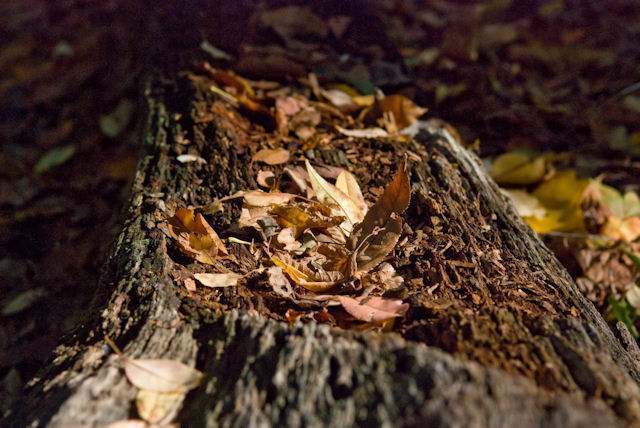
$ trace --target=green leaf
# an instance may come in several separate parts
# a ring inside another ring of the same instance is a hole
[[[629,191],[624,194],[625,217],[629,217],[640,216],[640,198],[636,192]]]
[[[636,272],[640,272],[640,257],[634,253],[628,250],[623,248],[622,251],[630,258],[634,265]]]
[[[54,167],[62,164],[68,160],[75,152],[75,145],[67,145],[61,147],[55,148],[49,151],[42,156],[38,161],[34,167],[34,173],[41,174]]]
[[[616,189],[612,187],[598,182],[599,181],[592,180],[592,184],[600,193],[600,202],[601,202],[612,210],[615,215],[621,219],[625,217],[625,204],[624,199],[621,193]]]
[[[632,335],[637,339],[640,337],[640,334],[634,323],[635,319],[637,315],[634,310],[628,302],[624,299],[618,300],[613,296],[609,296],[607,300],[611,307],[611,312],[614,317],[619,321],[623,322],[629,330]]]

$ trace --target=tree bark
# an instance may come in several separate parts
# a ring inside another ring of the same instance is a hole
[[[163,206],[199,205],[240,190],[254,188],[249,151],[243,144],[243,131],[220,115],[206,123],[184,120],[192,116],[194,103],[208,98],[185,78],[171,75],[149,82],[144,93],[148,111],[140,158],[123,229],[107,264],[85,323],[67,337],[43,372],[30,382],[28,399],[3,420],[3,426],[100,426],[135,415],[135,388],[125,379],[121,359],[104,344],[104,334],[114,339],[129,358],[170,358],[197,367],[207,375],[204,384],[188,394],[176,419],[184,426],[369,426],[622,426],[640,420],[640,350],[622,323],[614,333],[578,289],[566,271],[522,219],[482,168],[480,160],[461,146],[446,129],[427,126],[404,146],[379,143],[379,147],[360,145],[358,150],[375,158],[383,150],[396,164],[408,150],[413,202],[405,216],[414,240],[420,230],[428,245],[415,250],[411,260],[423,267],[400,266],[398,272],[423,281],[423,285],[413,285],[403,297],[412,305],[406,325],[394,333],[361,333],[310,323],[290,325],[253,311],[251,298],[238,299],[238,306],[220,304],[215,310],[183,290],[169,275],[180,255],[159,228]],[[185,125],[208,165],[182,164],[175,162],[176,136]],[[351,167],[346,153],[357,141],[336,151],[315,150],[316,157],[336,166]],[[358,177],[363,184],[382,184],[394,166],[381,169],[381,177]]]

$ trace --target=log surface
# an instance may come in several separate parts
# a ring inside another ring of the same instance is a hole
[[[205,372],[206,382],[188,395],[176,420],[185,426],[347,426],[360,425],[401,426],[622,426],[640,419],[638,347],[622,325],[616,337],[592,305],[581,294],[565,270],[519,216],[480,166],[480,160],[460,146],[446,130],[428,126],[407,147],[425,155],[410,163],[413,197],[407,220],[412,227],[428,230],[434,248],[424,255],[443,287],[456,279],[465,287],[448,291],[449,306],[439,308],[426,291],[410,296],[414,321],[399,333],[356,333],[313,323],[289,325],[242,308],[214,311],[183,295],[169,274],[174,265],[170,241],[157,227],[159,205],[200,204],[250,187],[249,156],[235,140],[240,132],[218,117],[212,125],[193,123],[193,135],[202,134],[201,148],[209,163],[201,172],[175,161],[172,149],[177,115],[190,116],[189,97],[203,96],[178,78],[174,87],[164,81],[150,83],[145,92],[148,110],[143,146],[125,222],[84,323],[60,345],[49,366],[30,385],[29,398],[4,419],[3,426],[100,426],[135,415],[135,388],[125,379],[121,359],[104,344],[105,333],[118,343],[128,357],[167,358],[183,361]],[[457,256],[479,266],[470,274],[460,274],[436,254],[440,242],[448,238]],[[496,283],[492,272],[500,269],[486,257],[498,250],[503,266],[519,268],[520,279]],[[437,229],[433,215],[446,219],[446,228]],[[475,287],[480,300],[464,290]],[[391,156],[400,160],[401,148]]]

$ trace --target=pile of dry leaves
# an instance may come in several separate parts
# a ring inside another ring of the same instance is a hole
[[[407,209],[410,199],[409,179],[403,163],[392,181],[371,207],[367,205],[355,177],[347,171],[341,169],[334,185],[325,179],[305,160],[306,168],[288,167],[283,170],[297,187],[297,194],[276,191],[266,192],[259,190],[243,191],[203,207],[203,212],[217,211],[223,202],[242,197],[242,213],[237,223],[238,228],[254,228],[261,240],[248,242],[234,237],[227,238],[229,242],[247,246],[257,268],[249,270],[239,262],[232,272],[218,261],[222,259],[234,260],[218,235],[199,212],[184,208],[178,209],[169,222],[167,231],[182,252],[202,263],[212,265],[217,272],[194,274],[195,279],[203,285],[212,288],[234,286],[252,274],[266,274],[265,280],[277,295],[295,304],[305,312],[289,309],[285,315],[292,322],[304,316],[336,324],[335,313],[329,312],[327,308],[340,305],[356,320],[372,323],[386,322],[407,313],[408,305],[400,300],[382,298],[381,294],[402,284],[403,278],[396,275],[393,266],[385,261],[398,241],[402,232],[402,220],[399,216]]]

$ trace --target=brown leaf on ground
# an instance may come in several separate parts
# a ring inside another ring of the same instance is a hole
[[[269,283],[275,292],[280,296],[293,301],[296,301],[296,296],[294,291],[289,281],[284,275],[283,270],[280,266],[272,266],[266,269]]]
[[[348,313],[359,320],[367,322],[378,322],[397,317],[401,317],[405,315],[409,307],[409,303],[402,303],[402,300],[396,299],[386,299],[375,296],[364,298],[355,299],[347,296],[337,296],[337,298]]]
[[[203,263],[210,264],[214,264],[215,258],[221,258],[228,257],[229,254],[221,240],[215,232],[200,213],[194,215],[194,211],[181,207],[169,221],[169,231],[171,235],[175,240],[180,250],[189,256]]]
[[[275,181],[275,174],[271,171],[260,170],[258,173],[256,181],[261,187],[270,188],[272,187]]]
[[[360,208],[344,192],[322,178],[315,170],[307,160],[305,160],[307,171],[310,177],[312,186],[316,193],[319,201],[326,204],[333,204],[339,206],[342,211],[346,216],[349,221],[353,224],[359,223],[363,219],[364,215]]]
[[[195,279],[199,281],[203,285],[207,287],[214,288],[228,287],[237,285],[237,280],[244,276],[239,274],[233,273],[198,273],[194,275]]]
[[[347,248],[353,252],[357,249],[379,229],[385,227],[389,221],[392,214],[401,214],[406,210],[409,204],[411,195],[411,189],[409,181],[409,177],[406,171],[406,162],[403,161],[392,182],[388,185],[383,193],[369,210],[361,223],[355,226],[347,241]]]
[[[263,162],[269,165],[276,165],[285,163],[289,160],[290,156],[290,152],[282,147],[277,149],[263,149],[254,154],[252,158],[253,161]]]
[[[355,176],[346,170],[341,172],[338,176],[336,180],[335,186],[340,190],[341,190],[359,207],[364,215],[368,211],[368,207],[366,203],[359,185]]]
[[[413,123],[421,116],[429,110],[419,106],[409,99],[401,95],[389,95],[379,100],[369,109],[363,110],[362,117],[364,122],[370,124],[376,124],[378,119],[382,118],[386,114],[392,113],[398,130],[404,129]]]
[[[281,267],[283,272],[287,273],[292,280],[304,288],[315,293],[325,292],[337,286],[342,277],[341,273],[333,271],[327,272],[328,271],[318,272],[306,265],[312,263],[312,259],[299,260],[295,260],[286,253],[281,253],[278,257],[274,256],[270,259],[275,265]]]
[[[367,240],[361,249],[357,251],[356,264],[358,271],[367,272],[382,262],[385,258],[394,248],[402,232],[402,220],[398,218],[390,218],[386,223],[383,229],[379,232],[371,237],[371,239]]]

